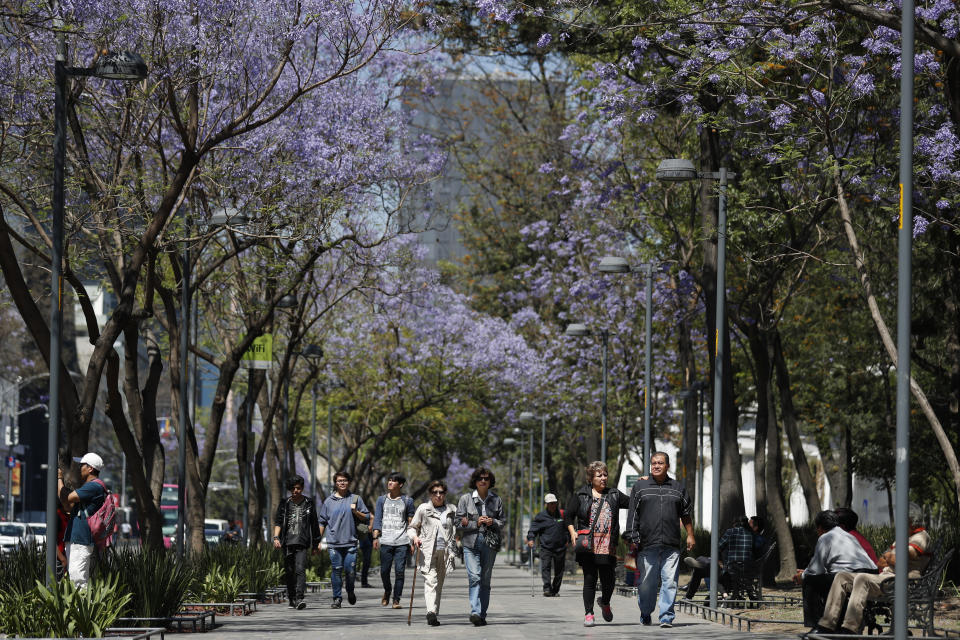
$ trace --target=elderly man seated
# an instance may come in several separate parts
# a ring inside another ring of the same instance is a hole
[[[815,547],[813,556],[806,568],[797,572],[794,581],[802,584],[804,624],[814,626],[824,613],[824,604],[836,576],[844,572],[851,573],[877,573],[877,567],[868,556],[856,538],[839,526],[839,519],[834,511],[821,511],[815,518],[814,522],[819,537]]]
[[[832,633],[836,632],[858,634],[862,625],[863,612],[868,599],[882,596],[881,586],[884,581],[893,579],[896,560],[895,542],[877,561],[881,571],[878,575],[866,574],[841,573],[836,576],[827,599],[824,614],[812,631],[816,633]],[[920,524],[920,515],[916,512],[910,512],[908,524],[910,534],[908,542],[908,577],[918,578],[929,562],[930,535]],[[844,600],[847,600],[846,614],[843,618],[841,628],[837,626],[841,616]]]

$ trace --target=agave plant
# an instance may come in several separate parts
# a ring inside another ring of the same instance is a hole
[[[119,579],[114,576],[106,579],[90,581],[84,589],[77,589],[70,580],[54,582],[47,588],[37,580],[36,591],[39,602],[40,615],[38,621],[41,631],[32,635],[67,638],[84,637],[102,637],[105,630],[111,626],[127,606],[131,598],[131,594],[121,592],[118,587]]]
[[[26,593],[33,589],[37,581],[43,581],[45,577],[45,547],[37,547],[33,545],[18,545],[14,550],[0,557],[0,583],[5,591],[15,591],[19,593]]]
[[[128,548],[112,548],[104,557],[98,568],[98,575],[117,577],[121,591],[132,596],[129,608],[124,613],[132,617],[147,618],[168,618],[178,613],[182,605],[188,598],[196,577],[196,570],[192,563],[179,560],[173,553],[163,549]]]
[[[243,589],[243,580],[237,573],[237,567],[231,567],[227,569],[215,565],[205,577],[201,586],[201,595],[204,601],[226,603],[235,602],[238,598]]]

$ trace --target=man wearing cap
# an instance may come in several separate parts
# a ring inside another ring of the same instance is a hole
[[[558,504],[558,499],[553,493],[547,493],[544,498],[546,509],[536,515],[527,534],[527,544],[531,551],[534,546],[536,537],[540,535],[540,545],[541,575],[543,583],[543,596],[548,597],[557,596],[562,580],[565,563],[566,549],[570,537],[567,531],[563,516]],[[554,573],[551,580],[551,568]]]
[[[94,543],[87,520],[88,515],[96,513],[103,504],[107,494],[106,488],[98,477],[104,463],[100,455],[91,452],[73,460],[80,464],[80,474],[83,484],[73,492],[63,485],[63,469],[58,469],[58,491],[59,499],[65,511],[71,513],[65,536],[69,576],[77,588],[84,588],[89,581],[94,551]]]

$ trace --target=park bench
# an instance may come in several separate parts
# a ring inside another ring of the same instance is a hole
[[[934,615],[935,601],[939,591],[941,577],[953,555],[954,549],[943,552],[939,540],[933,547],[931,560],[919,578],[909,579],[907,589],[907,611],[908,621],[915,621],[924,631],[925,635],[934,635]],[[893,620],[894,586],[894,577],[882,583],[883,596],[868,600],[864,611],[864,627],[868,635],[881,633],[882,628],[877,618],[883,617],[886,625],[891,627]]]
[[[732,586],[731,597],[726,599],[730,601],[743,601],[746,607],[748,601],[761,602],[763,598],[762,593],[764,567],[776,549],[776,542],[770,542],[758,557],[746,562],[732,562],[725,565],[724,569],[731,577]]]

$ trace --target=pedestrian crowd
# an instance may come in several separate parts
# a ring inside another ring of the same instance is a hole
[[[332,608],[356,604],[356,564],[360,553],[361,586],[367,587],[373,549],[380,553],[381,605],[400,609],[408,562],[421,577],[427,625],[438,626],[443,587],[458,558],[466,570],[471,624],[486,626],[494,562],[503,542],[504,505],[494,490],[496,479],[492,470],[482,466],[471,473],[468,490],[455,503],[447,498],[448,486],[440,479],[427,485],[428,500],[418,506],[402,491],[407,480],[397,471],[386,477],[386,492],[377,498],[372,514],[362,497],[350,491],[351,475],[343,470],[334,475],[334,492],[317,508],[313,498],[304,495],[304,479],[296,474],[287,479],[288,497],[279,504],[274,517],[273,545],[283,552],[289,607],[304,610],[307,557],[313,550],[321,551],[324,534],[331,564]],[[628,494],[608,486],[608,468],[599,460],[585,467],[584,484],[571,495],[562,510],[556,494],[546,493],[543,510],[532,518],[525,540],[531,554],[539,539],[543,596],[558,596],[569,547],[583,573],[584,626],[594,626],[597,606],[604,621],[613,621],[611,598],[614,588],[618,541],[622,537],[636,561],[637,600],[643,626],[657,622],[661,628],[673,627],[681,553],[695,548],[691,499],[682,483],[669,476],[670,458],[664,451],[651,455],[649,475],[638,478]],[[801,587],[804,621],[815,633],[859,633],[866,601],[880,595],[881,584],[892,576],[898,555],[893,545],[879,556],[857,529],[858,517],[851,509],[841,508],[817,513],[814,522],[818,537],[810,562],[793,577]],[[62,470],[58,472],[59,513],[66,524],[57,556],[72,582],[81,589],[88,583],[95,551],[115,528],[111,494],[99,476],[105,461],[95,453],[88,453],[77,461],[82,482],[76,490],[64,485]],[[748,562],[763,556],[770,544],[763,533],[763,519],[738,517],[719,539],[719,585],[728,599],[734,575]],[[917,577],[929,561],[930,537],[920,524],[920,515],[911,512],[908,557],[910,577]],[[693,571],[684,596],[693,599],[711,564],[711,558],[701,556],[684,560]],[[626,509],[626,527],[620,532],[620,510]]]

